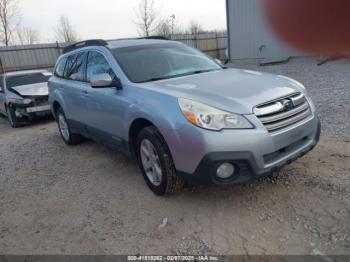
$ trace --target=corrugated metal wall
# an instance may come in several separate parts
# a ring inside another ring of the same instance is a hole
[[[271,31],[267,23],[263,13],[262,0],[226,0],[227,4],[228,28],[230,51],[229,51],[231,59],[246,59],[269,58],[281,58],[300,55],[298,52],[289,48],[280,41]]]
[[[49,68],[53,67],[58,57],[61,53],[63,48],[67,44],[40,44],[36,45],[26,45],[20,46],[0,47],[0,56],[1,62],[0,69],[1,73],[4,70],[8,72],[11,71],[32,69]]]

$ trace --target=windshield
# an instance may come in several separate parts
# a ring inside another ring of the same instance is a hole
[[[113,53],[118,62],[130,81],[138,83],[145,82],[154,81],[182,76],[186,75],[195,74],[223,69],[217,63],[199,51],[184,45],[175,43],[173,44],[146,45],[115,49]]]
[[[37,73],[33,74],[22,75],[12,76],[8,76],[6,79],[6,87],[9,88],[15,87],[18,86],[29,85],[39,83],[44,83],[48,81],[51,76],[51,74],[49,73]]]

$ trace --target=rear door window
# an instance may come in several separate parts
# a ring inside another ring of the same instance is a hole
[[[80,52],[82,53],[75,54],[68,57],[64,73],[64,77],[67,79],[77,81],[85,81],[85,73],[86,57],[87,53],[85,52]]]

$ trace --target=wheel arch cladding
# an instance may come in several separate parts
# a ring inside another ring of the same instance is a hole
[[[54,117],[57,117],[57,110],[62,107],[60,103],[58,101],[54,101],[53,105],[53,109]]]
[[[134,119],[130,126],[128,134],[129,142],[129,146],[131,155],[134,157],[136,156],[136,143],[137,137],[140,131],[144,128],[149,126],[153,126],[158,129],[154,123],[147,119],[143,118],[136,118],[138,119]]]

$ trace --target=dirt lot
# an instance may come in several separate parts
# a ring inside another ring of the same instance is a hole
[[[320,144],[313,152],[284,169],[272,178],[243,185],[220,187],[197,187],[166,198],[156,197],[148,190],[135,163],[121,155],[93,142],[88,142],[75,147],[67,147],[60,139],[55,122],[46,121],[16,130],[10,129],[5,119],[0,118],[0,253],[9,254],[207,254],[350,254],[350,157],[349,104],[350,61],[334,62],[318,68],[312,59],[294,60],[287,65],[259,68],[257,69],[288,75],[306,82],[310,93],[318,106],[324,127],[324,132]],[[238,67],[257,68],[254,64],[239,63]]]

